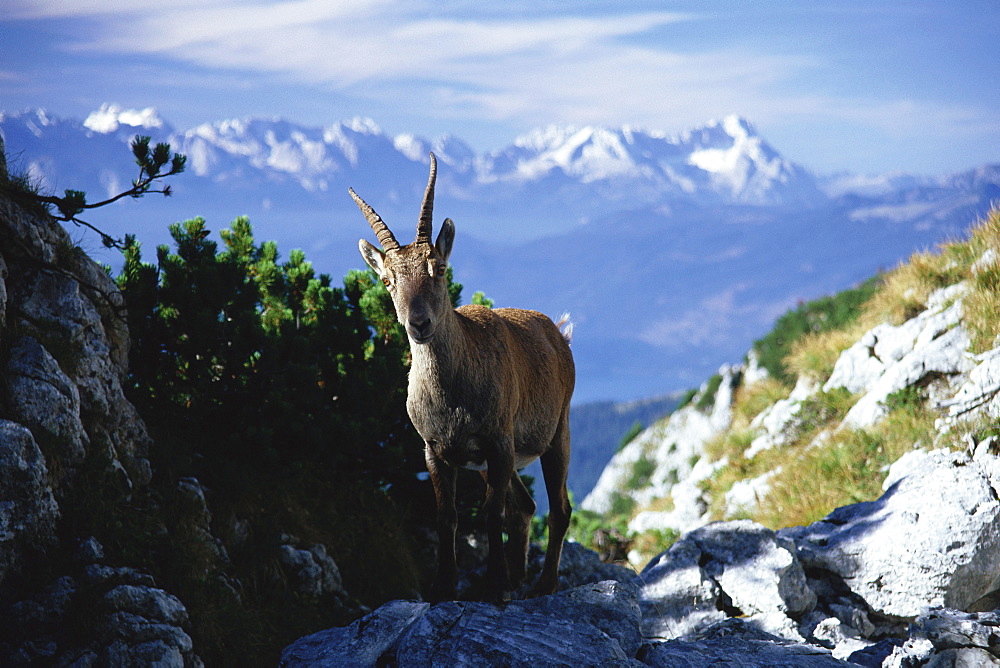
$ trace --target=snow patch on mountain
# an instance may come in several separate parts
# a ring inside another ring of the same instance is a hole
[[[767,200],[767,192],[775,183],[787,183],[794,168],[769,148],[746,121],[736,116],[728,116],[720,123],[709,123],[709,128],[721,126],[728,138],[722,147],[703,148],[692,151],[688,159],[689,163],[711,174],[718,187],[728,189],[734,197],[750,202]]]

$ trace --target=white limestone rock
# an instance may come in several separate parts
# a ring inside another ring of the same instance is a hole
[[[939,606],[963,609],[1000,586],[1000,458],[990,455],[974,460],[966,454],[940,450],[932,452],[912,451],[891,467],[883,496],[876,501],[843,506],[813,525],[783,529],[778,534],[795,541],[802,564],[834,573],[875,612],[889,618],[908,619]]]
[[[718,620],[720,615],[745,617],[763,631],[794,641],[803,641],[793,618],[811,610],[818,598],[808,585],[792,543],[755,522],[743,520],[710,524],[687,534],[647,567],[636,579],[643,616],[643,630],[647,637],[669,638],[690,634]]]

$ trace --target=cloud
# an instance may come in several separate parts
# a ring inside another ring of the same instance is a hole
[[[849,18],[791,12],[699,14],[665,11],[595,10],[587,3],[556,10],[546,5],[517,7],[413,0],[256,0],[173,0],[168,3],[143,3],[138,0],[10,0],[4,20],[72,20],[58,48],[119,69],[141,61],[161,86],[180,78],[206,82],[216,93],[255,97],[255,109],[266,109],[268,95],[287,95],[297,86],[301,98],[343,100],[373,116],[442,126],[505,126],[515,132],[554,122],[580,125],[637,126],[655,130],[688,127],[735,112],[752,119],[780,148],[794,148],[791,158],[818,152],[828,154],[829,167],[858,159],[893,162],[886,147],[936,160],[926,132],[969,138],[969,143],[994,134],[998,116],[993,105],[977,102],[974,97],[943,96],[915,83],[912,92],[892,93],[861,83],[841,59],[852,35]],[[828,44],[793,39],[796,17],[806,17],[811,34],[824,35]],[[289,114],[287,99],[272,103],[277,113]]]
[[[469,116],[491,120],[517,120],[522,126],[554,121],[584,124],[631,124],[658,127],[692,123],[736,110],[737,101],[763,97],[756,91],[808,65],[798,56],[760,56],[724,50],[687,53],[649,44],[637,45],[645,34],[679,23],[700,21],[698,16],[668,12],[645,12],[604,15],[547,15],[513,19],[505,17],[447,18],[435,16],[420,4],[370,0],[335,3],[317,0],[247,4],[227,1],[170,3],[141,9],[126,3],[66,3],[44,0],[36,4],[23,3],[14,8],[18,16],[49,17],[87,16],[100,18],[88,29],[81,29],[67,48],[77,52],[150,55],[193,64],[201,68],[264,73],[385,103],[398,102],[401,96],[422,101],[440,118]]]
[[[638,335],[640,340],[651,345],[682,348],[688,346],[720,346],[731,340],[735,331],[751,320],[756,321],[761,317],[759,304],[745,303],[745,298],[741,299],[741,295],[753,286],[747,283],[739,283],[705,299],[695,308],[657,320]]]

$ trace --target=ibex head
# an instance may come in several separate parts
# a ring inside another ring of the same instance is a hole
[[[371,226],[382,246],[381,250],[364,239],[359,240],[359,249],[364,260],[378,275],[387,288],[393,301],[399,322],[404,326],[411,341],[418,344],[430,343],[444,311],[452,309],[447,287],[446,269],[455,233],[454,224],[449,218],[445,220],[435,243],[431,245],[433,203],[436,174],[436,157],[430,153],[430,175],[423,200],[414,243],[401,247],[388,227],[374,210],[350,188],[349,192]]]

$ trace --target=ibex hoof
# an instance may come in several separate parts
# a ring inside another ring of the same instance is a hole
[[[558,582],[554,583],[547,583],[541,580],[539,580],[529,591],[526,596],[526,598],[534,598],[549,595],[557,592],[558,586]]]
[[[510,601],[510,594],[504,590],[496,591],[491,588],[487,593],[484,599],[486,602],[501,606]]]
[[[433,584],[428,594],[427,598],[428,602],[436,604],[442,602],[456,600],[456,584],[453,582],[442,582],[438,581]]]

